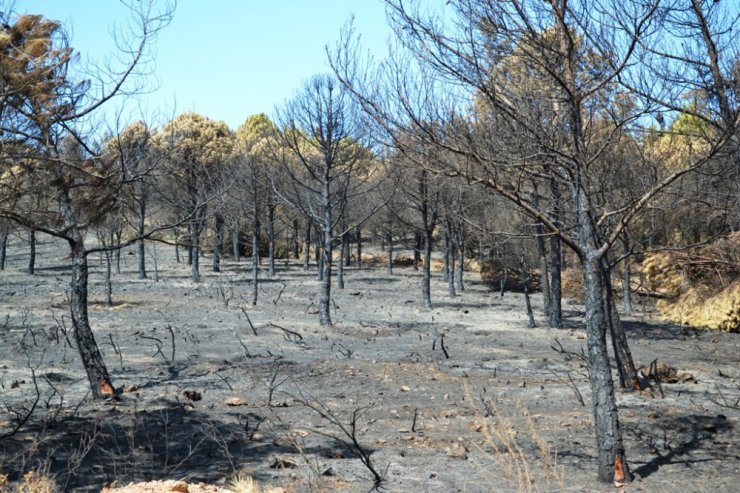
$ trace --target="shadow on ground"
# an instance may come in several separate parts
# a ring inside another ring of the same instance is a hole
[[[284,467],[279,461],[275,464],[275,454],[295,453],[296,449],[288,442],[278,439],[286,431],[271,427],[269,432],[257,434],[266,428],[264,417],[251,412],[235,412],[224,415],[194,409],[189,403],[166,400],[147,404],[148,409],[138,409],[136,400],[127,399],[122,402],[108,402],[86,412],[81,412],[52,423],[38,422],[26,427],[23,432],[0,441],[0,456],[4,457],[3,470],[10,473],[10,481],[18,480],[28,470],[43,470],[56,479],[63,491],[99,491],[104,484],[176,479],[213,484],[220,479],[231,476],[246,463],[256,463],[272,459],[271,469]],[[323,444],[303,448],[302,453],[327,458],[351,458],[350,452],[328,438]],[[262,468],[269,475],[269,467]]]

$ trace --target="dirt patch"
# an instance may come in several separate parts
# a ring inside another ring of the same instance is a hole
[[[528,329],[522,294],[508,293],[502,298],[469,272],[464,291],[451,300],[440,274],[433,275],[433,309],[424,309],[420,300],[420,273],[399,266],[390,277],[382,267],[345,270],[345,290],[334,289],[333,327],[323,329],[309,312],[316,302],[319,281],[299,263],[279,261],[276,279],[261,278],[258,306],[250,307],[249,263],[223,262],[220,275],[204,270],[201,284],[189,282],[187,265],[175,263],[173,252],[158,246],[159,281],[137,279],[135,256],[123,255],[122,273],[114,275],[114,308],[97,304],[105,298],[102,265],[92,261],[91,321],[115,385],[126,390],[116,401],[92,402],[87,399],[88,385],[71,338],[69,316],[60,296],[68,283],[63,246],[44,238],[39,247],[39,274],[25,275],[25,244],[12,244],[0,295],[0,435],[10,433],[35,402],[35,411],[15,435],[0,440],[0,469],[13,484],[29,471],[45,470],[62,491],[100,491],[103,485],[172,480],[224,489],[237,474],[252,476],[264,486],[292,491],[369,491],[375,479],[366,461],[381,476],[387,492],[522,491],[521,477],[536,477],[532,491],[613,491],[595,484],[596,457],[586,364],[580,357],[585,345],[581,305],[567,303],[563,330],[546,329],[539,296],[534,298],[539,328]],[[649,311],[623,317],[637,365],[647,367],[657,359],[693,379],[661,380],[662,393],[617,393],[629,462],[637,480],[624,491],[674,492],[678,483],[686,492],[735,492],[739,471],[740,340],[736,334],[703,332],[651,320]]]

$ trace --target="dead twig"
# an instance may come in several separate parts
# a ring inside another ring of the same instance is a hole
[[[282,295],[286,289],[287,288],[287,284],[285,283],[281,283],[282,286],[276,298],[273,299],[273,304],[277,304],[280,300]]]
[[[258,335],[256,330],[254,326],[251,321],[251,320],[246,311],[242,306],[241,310],[245,317],[254,335],[256,336]]]

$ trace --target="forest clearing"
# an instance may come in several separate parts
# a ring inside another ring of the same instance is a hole
[[[740,284],[740,12],[737,2],[710,0],[396,0],[293,3],[289,15],[270,2],[179,3],[174,0],[120,0],[111,9],[57,2],[0,0],[0,491],[251,491],[384,491],[712,491],[735,491],[738,483]],[[361,24],[373,18],[372,33],[388,33],[384,45],[366,45]],[[311,69],[287,93],[284,84],[299,65]],[[186,111],[177,111],[177,94],[186,94]],[[172,105],[158,84],[170,83]],[[107,45],[98,31],[108,18]],[[317,49],[322,61],[304,64]],[[74,19],[86,34],[75,38]]]

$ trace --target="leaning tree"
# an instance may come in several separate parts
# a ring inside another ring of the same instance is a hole
[[[117,159],[95,142],[95,135],[86,130],[86,122],[115,97],[140,86],[150,42],[172,17],[171,5],[158,11],[153,0],[134,4],[131,10],[137,29],[128,40],[119,39],[126,57],[122,67],[97,71],[95,80],[76,80],[69,72],[76,59],[60,24],[37,15],[8,16],[1,28],[0,42],[2,73],[0,88],[0,125],[3,135],[0,149],[4,166],[1,182],[0,217],[64,240],[70,247],[71,277],[69,301],[75,340],[90,384],[93,398],[99,399],[114,393],[111,378],[95,340],[88,316],[88,256],[101,248],[85,246],[86,232],[103,222],[108,214],[116,208],[123,188],[131,176],[122,170]],[[42,197],[47,200],[28,200],[29,197]]]

